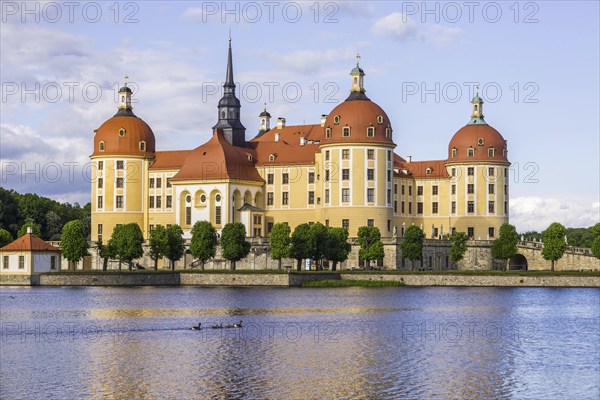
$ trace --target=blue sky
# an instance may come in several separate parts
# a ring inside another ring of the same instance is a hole
[[[154,129],[158,150],[195,148],[207,139],[216,120],[216,104],[221,94],[213,92],[224,80],[228,34],[231,29],[234,53],[234,68],[248,140],[258,129],[258,116],[265,100],[270,114],[287,118],[287,124],[316,123],[348,94],[350,72],[360,51],[368,96],[385,109],[392,121],[397,153],[417,160],[446,158],[449,138],[469,120],[473,81],[481,84],[486,121],[500,131],[509,142],[509,158],[512,163],[511,220],[520,231],[544,228],[555,219],[569,226],[588,226],[600,221],[599,2],[391,2],[182,2],[178,1],[106,2],[29,2],[1,2],[0,37],[2,94],[0,125],[1,186],[24,192],[33,192],[60,200],[84,203],[89,201],[89,184],[86,175],[94,130],[116,111],[115,94],[126,72],[136,93],[134,111]]]

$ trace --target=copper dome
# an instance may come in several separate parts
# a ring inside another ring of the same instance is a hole
[[[347,100],[335,107],[327,117],[324,126],[325,132],[325,136],[321,144],[342,143],[378,143],[393,144],[391,124],[387,115],[381,107],[372,101],[367,99],[358,99],[354,100]],[[345,127],[350,128],[349,136],[344,136],[343,131]],[[375,129],[371,137],[368,132],[369,128]]]
[[[452,138],[448,147],[448,162],[466,162],[479,161],[508,162],[507,155],[507,146],[506,141],[498,131],[492,127],[484,123],[485,124],[468,124],[457,131]],[[469,155],[469,149],[472,149],[472,156]]]

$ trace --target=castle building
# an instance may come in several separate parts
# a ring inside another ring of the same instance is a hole
[[[156,151],[154,133],[148,124],[134,114],[131,105],[132,92],[126,82],[119,92],[120,102],[117,113],[96,129],[94,139],[92,193],[92,241],[108,240],[116,224],[136,222],[146,238],[156,225],[180,224],[188,239],[195,221],[208,220],[219,230],[228,222],[243,222],[249,237],[269,236],[273,223],[285,222],[293,229],[301,223],[314,222],[347,228],[351,236],[356,236],[359,226],[377,226],[383,237],[402,236],[409,225],[421,226],[428,238],[440,237],[456,230],[465,232],[474,239],[493,239],[509,216],[507,141],[483,119],[483,101],[477,93],[472,100],[471,119],[450,139],[445,160],[417,161],[399,156],[393,138],[392,123],[383,108],[367,97],[364,82],[365,72],[357,63],[350,73],[350,93],[347,99],[335,107],[316,124],[287,126],[284,118],[278,118],[276,126],[271,127],[271,117],[266,108],[259,116],[259,133],[249,141],[240,119],[241,105],[235,90],[232,50],[230,40],[223,96],[217,106],[217,122],[208,141],[191,150]]]

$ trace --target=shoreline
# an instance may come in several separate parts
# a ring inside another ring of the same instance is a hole
[[[477,273],[456,271],[449,273],[441,273],[433,271],[377,271],[373,272],[351,271],[329,272],[325,271],[315,272],[295,272],[287,273],[275,271],[271,272],[265,271],[257,273],[252,271],[186,272],[175,271],[121,272],[103,272],[86,271],[51,273],[31,276],[27,275],[4,275],[0,281],[0,286],[153,286],[245,287],[299,287],[304,283],[314,281],[342,281],[347,282],[356,281],[356,286],[366,286],[363,282],[395,282],[397,286],[418,287],[438,286],[457,287],[547,287],[600,288],[600,273],[551,273],[508,272],[482,271]]]

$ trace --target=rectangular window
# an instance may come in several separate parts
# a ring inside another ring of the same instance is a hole
[[[308,182],[309,184],[313,184],[315,180],[315,176],[314,172],[309,172],[308,177]]]
[[[387,230],[390,231],[391,231],[391,220],[387,220]]]
[[[348,149],[342,149],[342,159],[349,159],[350,157],[350,150]]]
[[[267,176],[267,184],[273,184],[274,182],[274,174],[270,173]]]
[[[439,186],[436,185],[432,186],[432,195],[438,195],[438,187]]]
[[[401,213],[404,214],[405,212],[405,203],[403,200],[401,203]]]
[[[217,225],[221,225],[221,206],[216,206],[215,209],[215,224]]]
[[[488,204],[488,212],[490,213],[494,213],[495,211],[495,206],[494,201],[489,201]]]
[[[422,196],[423,194],[423,186],[417,186],[417,196]]]
[[[326,161],[330,159],[330,154],[329,150],[326,150],[325,153],[325,159]]]
[[[454,214],[456,213],[456,203],[457,202],[453,201],[451,203],[451,213]]]
[[[370,203],[374,202],[374,189],[370,188],[368,189],[367,190],[367,202],[371,202]]]
[[[391,202],[391,189],[387,189],[387,204],[390,204]]]
[[[149,196],[149,208],[154,208],[155,206],[155,200],[154,196]]]
[[[119,188],[123,188],[124,186],[124,178],[117,178],[116,181],[116,187]]]
[[[325,170],[325,181],[329,181],[330,179],[330,172],[329,170]]]
[[[468,167],[467,170],[467,175],[470,176],[474,176],[474,167]]]
[[[156,196],[156,206],[157,208],[161,208],[162,206],[162,196]]]
[[[350,178],[350,170],[348,169],[342,169],[342,180],[349,180]]]
[[[411,196],[412,196],[412,186],[409,186],[408,189],[408,195]]]
[[[156,188],[161,188],[162,186],[162,178],[156,178]]]
[[[474,184],[468,184],[467,189],[467,193],[469,194],[473,194],[474,192]]]
[[[103,207],[103,196],[98,196],[97,199],[97,208],[102,209]]]
[[[171,178],[167,178],[166,181],[166,186],[167,188],[171,188],[172,186],[171,182]]]
[[[325,202],[327,205],[330,201],[330,193],[329,189],[325,189]]]
[[[167,195],[166,198],[166,207],[168,208],[172,208],[172,197],[171,195]]]
[[[372,227],[374,226],[374,220],[372,219],[368,219],[367,222],[367,226]]]
[[[451,171],[451,176],[454,177],[456,176],[456,168],[452,168]]]
[[[390,182],[391,182],[391,172],[389,169],[387,172],[387,181]]]
[[[405,195],[405,185],[401,185],[401,195]]]
[[[454,184],[452,185],[451,186],[451,194],[454,195],[456,194],[456,185]]]
[[[495,171],[494,167],[489,167],[488,170],[488,174],[489,176],[493,176],[495,175]]]
[[[408,211],[409,215],[412,215],[412,202],[409,202],[408,205]]]
[[[325,221],[325,226],[328,227],[329,227],[329,221],[327,218]]]
[[[271,233],[274,223],[272,222],[268,222],[267,225],[267,233]]]
[[[417,214],[423,214],[423,204],[422,202],[418,202],[417,205]]]
[[[349,190],[348,188],[344,188],[343,190],[342,188],[342,202],[344,203],[348,203],[349,201]]]
[[[98,161],[98,170],[103,170],[103,161]]]
[[[345,230],[349,230],[349,219],[342,219],[342,228],[347,229]]]
[[[396,196],[398,192],[397,188],[398,190],[398,185],[396,184],[394,184],[394,193]]]
[[[489,238],[493,238],[495,234],[495,230],[494,227],[489,227],[488,230],[488,234]]]
[[[56,270],[56,256],[51,256],[50,259],[50,269],[52,270]]]
[[[119,195],[117,196],[116,197],[116,208],[123,208],[123,196]]]
[[[367,169],[367,179],[370,180],[374,180],[374,169]]]
[[[3,258],[3,269],[9,269],[9,256],[6,256],[6,254]]]
[[[97,185],[98,189],[102,189],[103,187],[103,178],[98,178],[97,183]]]
[[[25,267],[25,257],[23,256],[19,256],[19,260],[18,269],[24,269]]]
[[[124,161],[120,160],[116,161],[116,169],[119,170],[123,170],[124,168]]]
[[[282,205],[288,205],[289,199],[288,197],[289,193],[287,192],[282,192]]]
[[[508,177],[508,168],[504,168],[504,177]]]
[[[282,184],[289,184],[289,174],[287,173],[283,173],[282,176]]]
[[[274,203],[274,193],[272,192],[268,192],[267,195],[267,204],[268,206],[272,206]]]
[[[397,205],[398,203],[395,199],[394,204],[394,213],[397,213]],[[404,204],[402,201],[402,205]]]
[[[103,234],[103,224],[98,224],[97,227],[97,234],[99,235]]]
[[[432,214],[438,214],[438,202],[432,202]]]
[[[309,191],[308,194],[308,204],[313,205],[314,203],[314,191]]]
[[[260,215],[254,215],[253,218],[253,223],[256,225],[262,224],[262,216]]]
[[[504,194],[507,195],[508,195],[508,185],[505,184],[504,187]]]
[[[488,184],[488,193],[490,194],[494,194],[495,190],[495,185],[493,184]]]
[[[149,225],[150,231],[154,231],[155,227],[155,225],[153,224],[151,224]]]
[[[367,152],[367,159],[375,159],[374,153],[375,155],[374,149],[368,149]]]
[[[508,202],[504,202],[504,213],[507,214],[508,214]]]
[[[468,201],[467,206],[467,212],[470,213],[474,213],[474,201]]]
[[[149,181],[149,188],[154,188],[155,186],[155,180],[154,178],[150,178]]]
[[[475,237],[474,236],[474,227],[468,227],[467,230],[467,235],[471,238]]]

